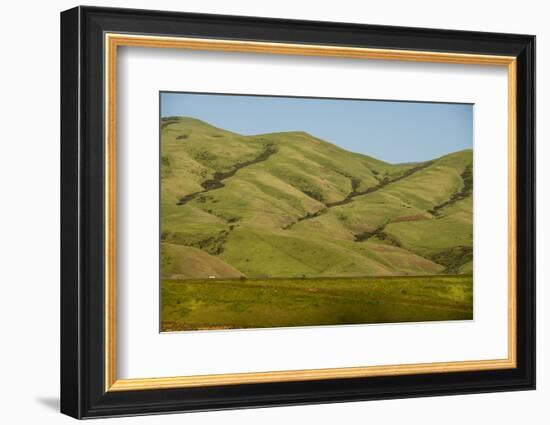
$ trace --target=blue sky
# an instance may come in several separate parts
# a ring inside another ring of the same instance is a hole
[[[287,131],[304,131],[351,151],[365,154],[392,163],[421,161],[435,158],[445,154],[473,147],[473,104],[458,104],[360,100],[353,100],[260,96],[225,95],[161,92],[161,116],[188,116],[200,119],[218,127],[245,135]]]

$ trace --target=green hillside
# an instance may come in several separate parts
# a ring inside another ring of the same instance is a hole
[[[161,119],[161,274],[163,279],[240,278],[260,279],[271,278],[390,276],[452,274],[472,274],[472,150],[454,153],[422,163],[390,164],[365,155],[350,152],[303,132],[291,132],[244,136],[215,127],[196,119],[185,117],[170,117]]]

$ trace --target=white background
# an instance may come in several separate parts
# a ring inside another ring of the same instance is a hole
[[[0,176],[2,199],[0,214],[1,256],[0,279],[2,290],[0,324],[3,337],[0,354],[1,400],[0,420],[5,423],[70,423],[71,419],[58,415],[59,348],[59,17],[58,12],[76,4],[69,1],[31,2],[9,2],[3,7],[1,19],[2,61],[0,88],[2,110],[0,130]],[[138,1],[98,1],[97,5],[164,9],[324,20],[506,32],[532,33],[538,36],[538,164],[538,217],[550,216],[550,203],[545,188],[550,178],[550,167],[542,166],[550,160],[550,146],[545,142],[550,136],[548,95],[550,68],[550,35],[544,1],[464,1],[451,3],[436,1],[357,2],[353,0],[334,2],[283,0],[267,2],[238,0]],[[538,220],[538,391],[532,392],[492,394],[237,411],[115,419],[109,423],[140,423],[239,424],[316,422],[376,423],[441,424],[487,423],[512,424],[523,422],[535,424],[549,423],[547,402],[550,397],[550,293],[548,288],[550,248],[546,242],[550,237],[549,220]]]
[[[438,362],[465,360],[486,360],[507,358],[507,268],[501,266],[507,262],[507,213],[494,215],[494,211],[508,211],[508,193],[506,183],[495,188],[495,181],[506,182],[508,165],[507,110],[507,67],[415,63],[329,58],[130,48],[123,48],[119,54],[118,129],[117,147],[118,165],[118,297],[118,378],[139,378],[224,373],[251,372]],[[474,104],[474,246],[474,320],[467,321],[388,324],[170,333],[159,334],[158,248],[159,243],[158,90],[197,91],[429,101],[450,101]],[[225,69],[223,81],[218,78],[218,69]],[[490,163],[491,173],[485,172]]]

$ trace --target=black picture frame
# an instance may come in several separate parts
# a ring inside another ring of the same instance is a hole
[[[61,13],[61,412],[76,418],[81,418],[321,403],[535,389],[535,37],[531,35],[474,32],[229,16],[123,9],[77,7]],[[105,392],[104,287],[104,144],[104,32],[130,33],[305,44],[513,56],[517,59],[517,368],[511,369],[287,382],[110,392]]]

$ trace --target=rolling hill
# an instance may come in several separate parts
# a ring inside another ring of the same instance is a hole
[[[186,117],[165,117],[161,121],[161,273],[163,279],[205,278],[212,276],[223,278],[394,276],[403,275],[466,274],[472,273],[472,150],[453,153],[422,163],[390,164],[365,155],[351,152],[303,132],[289,132],[244,136],[212,126],[197,119]]]

